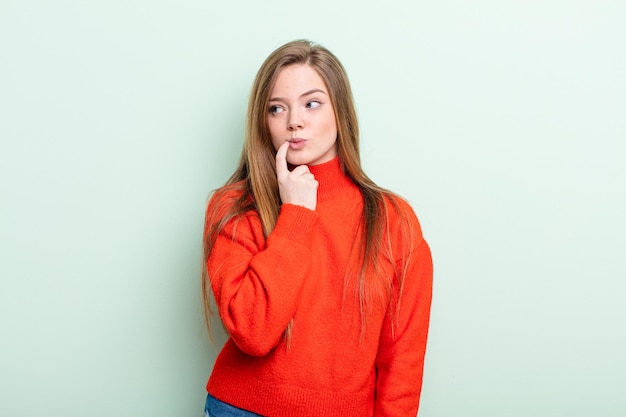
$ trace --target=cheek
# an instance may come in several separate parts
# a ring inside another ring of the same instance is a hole
[[[332,114],[327,118],[326,129],[327,131],[335,136],[337,135],[337,126],[334,114]]]
[[[324,114],[322,119],[324,128],[327,132],[335,132],[337,131],[337,127],[335,115],[334,111],[332,107],[328,108],[327,108]]]
[[[276,152],[282,143],[281,137],[282,137],[277,130],[275,126],[273,128],[272,125],[268,123],[267,127],[270,135],[272,146]]]
[[[273,142],[275,141],[276,133],[276,127],[275,123],[272,123],[272,120],[268,118],[266,123],[267,129]]]

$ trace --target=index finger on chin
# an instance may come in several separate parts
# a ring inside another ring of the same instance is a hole
[[[276,171],[278,177],[288,174],[288,169],[286,157],[288,148],[289,146],[289,142],[284,142],[278,149],[276,155]]]

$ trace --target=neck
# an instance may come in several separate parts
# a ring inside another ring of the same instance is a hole
[[[342,169],[339,157],[336,157],[329,161],[318,165],[309,166],[309,169],[319,183],[318,190],[318,200],[322,201],[331,198],[339,192],[345,191],[345,187],[350,186],[354,186],[353,182],[346,176]]]

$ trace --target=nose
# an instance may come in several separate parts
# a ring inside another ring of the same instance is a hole
[[[288,122],[287,126],[288,130],[293,131],[303,128],[303,124],[302,119],[298,112],[292,111],[290,111],[289,114]]]

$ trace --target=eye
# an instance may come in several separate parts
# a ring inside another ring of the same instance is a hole
[[[309,101],[306,105],[307,108],[316,108],[320,106],[321,104],[320,102],[316,100],[311,100],[313,101]]]
[[[269,112],[274,115],[278,114],[279,113],[283,112],[283,108],[277,105],[271,105],[269,108]]]

